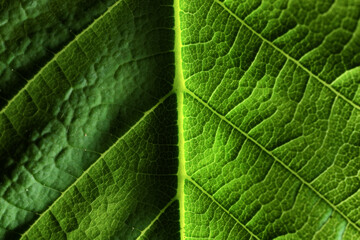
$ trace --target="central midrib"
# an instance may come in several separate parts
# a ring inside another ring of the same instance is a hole
[[[183,112],[183,108],[184,92],[185,86],[183,74],[182,63],[181,50],[182,46],[181,39],[180,16],[180,0],[174,0],[175,35],[175,43],[174,47],[175,53],[175,77],[174,82],[173,89],[177,96],[177,113],[178,117],[177,121],[178,129],[178,171],[177,175],[178,177],[177,194],[176,198],[177,198],[179,202],[180,232],[180,239],[185,239],[185,197],[184,188],[186,175],[185,166],[184,143],[183,118],[184,120]]]

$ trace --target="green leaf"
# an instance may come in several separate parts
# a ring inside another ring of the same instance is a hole
[[[2,109],[0,113],[0,239],[275,239],[360,239],[359,187],[360,153],[360,25],[360,6],[357,0],[337,1],[208,0],[204,1],[177,0],[61,1],[45,1],[2,3],[0,31],[7,38],[1,39],[0,82]]]
[[[37,1],[2,1],[0,8],[0,33],[2,37],[0,41],[0,73],[1,77],[0,86],[0,107],[3,107],[26,83],[30,79],[52,58],[55,53],[59,51],[87,26],[102,13],[106,10],[106,7],[113,4],[116,0],[95,1],[97,0],[79,0],[75,1],[63,0],[39,0]]]

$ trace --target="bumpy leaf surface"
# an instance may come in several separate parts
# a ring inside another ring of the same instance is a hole
[[[356,0],[254,0],[109,0],[103,1],[63,0],[21,1],[2,1],[0,11],[0,164],[0,239],[282,239],[360,239],[360,87],[360,2]]]

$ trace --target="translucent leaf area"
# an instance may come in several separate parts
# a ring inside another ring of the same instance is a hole
[[[110,0],[97,1],[71,0],[53,0],[29,1],[0,1],[0,239],[119,239],[166,240],[184,239],[305,240],[312,239],[341,240],[360,239],[360,24],[360,2],[356,0]]]

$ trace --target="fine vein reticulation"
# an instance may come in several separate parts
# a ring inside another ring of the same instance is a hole
[[[95,3],[90,3],[89,14],[77,27],[78,31],[72,40],[60,29],[50,33],[60,36],[53,47],[64,44],[58,53],[39,70],[25,63],[34,56],[23,62],[15,58],[17,75],[22,71],[34,76],[22,87],[20,79],[9,75],[0,85],[10,89],[9,79],[13,79],[14,87],[1,98],[7,101],[0,113],[0,153],[2,157],[2,179],[0,187],[0,238],[5,239],[319,239],[356,239],[360,237],[360,213],[357,206],[360,199],[358,170],[360,157],[359,64],[358,59],[360,6],[354,1],[257,1],[120,0],[106,3],[109,7],[100,17]],[[55,13],[43,11],[43,0],[34,13],[32,5],[10,4],[4,11],[19,13],[24,19],[42,12],[45,16],[39,24],[59,16]],[[36,50],[28,43],[47,34],[40,29],[31,34],[18,37],[20,45],[30,53]],[[73,23],[83,3],[79,0],[68,8],[74,10],[60,20],[64,25]],[[88,18],[97,17],[90,25]]]

